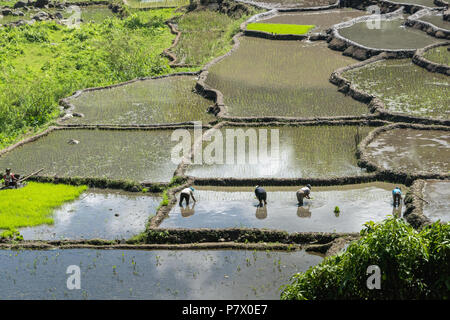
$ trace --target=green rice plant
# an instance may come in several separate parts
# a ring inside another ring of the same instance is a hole
[[[450,51],[448,50],[449,46],[440,46],[429,50],[425,52],[424,57],[425,58],[433,62],[450,66]]]
[[[274,34],[292,34],[303,35],[307,33],[316,26],[314,25],[306,25],[284,24],[279,24],[259,23],[251,23],[247,25],[247,30],[251,30],[267,32]]]
[[[74,200],[88,188],[85,186],[76,186],[46,184],[30,182],[25,188],[0,191],[0,202],[2,205],[0,208],[0,229],[10,229],[22,227],[33,226],[44,224],[53,224],[52,214],[53,210],[66,202]]]
[[[361,115],[369,112],[366,105],[338,92],[337,87],[329,82],[329,77],[334,70],[354,63],[354,60],[339,53],[328,49],[326,43],[319,42],[309,43],[297,41],[276,41],[250,37],[242,37],[240,41],[240,46],[233,54],[211,67],[206,81],[208,85],[221,91],[224,95],[230,116],[278,116],[301,117],[324,117],[348,115]]]
[[[189,0],[128,0],[124,1],[124,3],[133,9],[153,8],[160,7],[176,7],[185,6],[189,4]]]
[[[344,77],[350,80],[355,87],[378,97],[385,103],[386,107],[389,111],[404,113],[410,115],[431,117],[441,119],[449,119],[450,113],[450,97],[448,94],[448,90],[450,83],[447,76],[439,73],[433,73],[412,63],[410,59],[396,59],[394,60],[382,60],[344,73]]]

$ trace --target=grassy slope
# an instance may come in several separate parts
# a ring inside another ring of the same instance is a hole
[[[296,34],[301,35],[305,34],[315,26],[313,25],[305,25],[283,24],[278,24],[258,23],[251,23],[247,25],[247,30],[251,30],[267,32],[275,34]]]
[[[0,148],[17,140],[22,134],[41,128],[58,115],[58,100],[82,88],[112,84],[144,76],[152,76],[171,72],[166,59],[161,57],[160,53],[171,44],[174,37],[163,22],[174,15],[172,9],[138,12],[124,21],[115,18],[100,24],[83,24],[80,29],[71,29],[48,22],[17,28],[0,28]]]
[[[85,186],[70,186],[64,185],[46,184],[30,182],[26,187],[16,190],[6,190],[0,191],[0,223],[0,229],[11,229],[28,226],[34,226],[42,224],[52,224],[53,220],[51,216],[53,210],[64,203],[75,199],[88,188]]]

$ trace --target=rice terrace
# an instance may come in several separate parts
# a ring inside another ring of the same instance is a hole
[[[0,0],[0,300],[68,299],[121,300],[449,300],[450,294],[450,11],[445,0]]]

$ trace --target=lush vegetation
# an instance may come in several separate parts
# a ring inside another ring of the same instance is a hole
[[[267,32],[274,34],[293,34],[302,35],[307,33],[316,26],[312,25],[304,25],[286,24],[264,23],[251,23],[247,25],[247,30],[251,30]]]
[[[427,51],[424,56],[427,59],[431,61],[436,63],[450,65],[450,55],[449,46],[439,46]]]
[[[25,188],[5,190],[0,191],[0,229],[6,229],[10,232],[4,232],[3,236],[13,235],[15,228],[45,224],[53,224],[52,214],[53,210],[66,202],[77,198],[88,188],[85,186],[76,186],[49,184],[30,182]]]
[[[124,0],[124,4],[125,3],[132,8],[146,8],[167,7],[175,7],[184,6],[189,4],[189,0],[163,0],[155,1],[135,0]]]
[[[108,18],[100,24],[82,24],[80,28],[71,29],[52,22],[37,23],[32,26],[0,29],[0,148],[16,139],[19,135],[31,129],[42,127],[58,115],[58,100],[82,88],[107,85],[129,80],[138,77],[159,75],[171,72],[167,60],[160,55],[163,50],[169,46],[174,37],[164,23],[173,13],[172,9],[137,12],[123,20],[116,18]]]
[[[361,231],[362,238],[349,246],[345,252],[326,259],[320,264],[311,268],[306,272],[293,276],[291,284],[284,287],[281,297],[283,299],[425,299],[448,299],[450,290],[450,224],[441,224],[437,222],[419,232],[401,219],[390,218],[381,223],[367,222],[365,229]],[[381,271],[381,290],[369,290],[366,285],[368,276],[366,272],[369,265],[378,265]]]
[[[177,22],[179,30],[183,32],[178,45],[173,50],[177,56],[179,63],[202,66],[216,57],[224,54],[230,50],[232,45],[231,40],[234,35],[239,32],[239,28],[241,23],[249,17],[245,16],[238,19],[234,19],[224,14],[218,12],[206,10],[189,13],[180,17]]]

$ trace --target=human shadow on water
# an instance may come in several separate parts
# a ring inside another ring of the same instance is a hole
[[[267,218],[267,206],[263,206],[261,207],[258,203],[255,215],[257,219],[258,219],[262,220]]]
[[[180,207],[180,209],[182,217],[186,218],[191,216],[195,214],[195,201],[193,204]]]
[[[298,207],[297,212],[297,216],[300,218],[311,218],[312,212],[311,214],[310,208],[309,206],[297,205]]]

